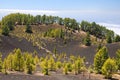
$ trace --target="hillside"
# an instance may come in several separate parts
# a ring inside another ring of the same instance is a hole
[[[34,16],[29,14],[25,14],[16,13],[5,16],[2,20],[0,27],[0,60],[0,80],[8,79],[10,76],[10,80],[13,80],[13,75],[15,75],[14,79],[17,80],[23,78],[27,80],[35,80],[39,78],[41,78],[41,80],[48,80],[48,78],[52,79],[53,80],[84,80],[89,79],[93,80],[106,78],[109,79],[119,79],[120,61],[120,48],[120,36],[115,34],[112,30],[110,30],[105,27],[95,23],[96,22],[91,22],[83,21],[80,23],[75,20],[76,19],[67,18],[63,18],[56,16],[38,15]],[[93,63],[94,60],[94,65]],[[9,74],[7,75],[4,74]]]
[[[66,38],[66,43],[64,43],[64,39],[57,38],[53,38],[47,37],[46,38],[42,36],[44,32],[45,32],[50,29],[55,29],[55,28],[57,29],[62,27],[63,28],[65,27],[63,26],[62,26],[54,24],[55,25],[46,25],[32,26],[33,32],[32,34],[25,33],[25,31],[23,30],[25,30],[24,26],[19,26],[21,25],[16,26],[15,30],[9,34],[12,36],[1,36],[0,50],[3,54],[3,56],[4,56],[16,48],[20,48],[24,53],[25,51],[32,52],[37,51],[39,56],[42,56],[49,52],[53,53],[53,50],[56,49],[58,54],[62,53],[66,53],[68,56],[73,55],[77,56],[80,55],[81,57],[85,57],[86,58],[86,62],[89,62],[91,65],[93,62],[94,56],[96,52],[97,47],[97,43],[95,46],[94,44],[91,46],[84,46],[83,43],[83,39],[86,35],[86,33],[82,31],[71,34],[68,38],[67,40]],[[113,43],[111,44],[106,44],[106,45],[108,49],[109,54],[111,57],[115,56],[116,51],[119,49],[120,49],[120,43]],[[92,36],[91,35],[91,40],[92,38],[94,42],[94,37]]]
[[[15,49],[16,49],[20,48],[22,51],[23,52],[27,52],[34,53],[32,52],[37,51],[40,55],[44,55],[42,54],[45,53],[45,50],[41,50],[37,48],[39,47],[34,47],[30,41],[29,43],[26,39],[14,37],[15,36],[0,36],[1,41],[0,44],[0,52],[4,53],[3,54],[3,57],[7,56],[8,54],[9,53],[13,51]]]

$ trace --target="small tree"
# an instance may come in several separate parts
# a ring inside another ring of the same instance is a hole
[[[7,61],[5,57],[2,67],[2,72],[6,74],[7,74],[7,68],[8,64],[7,66]]]
[[[97,73],[101,73],[101,69],[104,63],[108,58],[109,56],[108,55],[108,51],[106,47],[102,47],[96,54],[94,58],[94,68],[96,72]]]
[[[10,31],[7,25],[2,25],[2,34],[6,36],[8,36]]]
[[[58,48],[54,47],[53,52],[56,58],[57,53],[57,49]]]
[[[48,64],[48,60],[46,59],[42,61],[40,65],[40,66],[42,69],[42,73],[45,75],[49,75],[49,71]]]
[[[120,40],[120,36],[118,35],[116,35],[115,40],[115,42],[119,42]]]
[[[34,59],[31,54],[27,54],[25,64],[25,72],[29,73],[27,74],[32,74],[32,73],[35,69]]]
[[[83,58],[78,57],[78,58],[74,60],[73,67],[74,74],[76,75],[80,73],[81,73],[83,67],[84,69],[85,67]]]
[[[14,60],[15,58],[14,63],[15,68],[13,68],[17,71],[23,71],[24,69],[24,59],[20,49],[16,49],[15,51],[14,58],[15,56]]]
[[[0,53],[0,73],[2,70],[2,53]]]
[[[28,24],[27,23],[25,32],[30,33],[32,33],[32,29],[30,25]]]
[[[117,68],[115,60],[108,58],[110,59],[107,59],[102,67],[102,74],[104,74],[106,78],[109,78],[107,79],[112,78],[112,75],[115,71],[116,73]]]
[[[72,64],[73,63],[69,62],[66,64],[68,68],[69,73],[70,72],[72,72]]]
[[[56,68],[59,69],[62,67],[62,63],[59,61],[57,61],[56,64]]]
[[[11,52],[7,57],[6,59],[8,67],[8,70],[12,71],[14,68],[14,56]]]
[[[62,38],[63,40],[64,36],[64,32],[61,27],[60,34],[60,38]]]
[[[68,68],[67,63],[63,63],[65,64],[63,67],[63,72],[66,76],[68,73]]]
[[[50,58],[48,61],[48,66],[49,70],[53,71],[56,70],[56,67],[54,59],[51,55]]]
[[[108,35],[107,38],[107,43],[112,43],[112,39],[110,35]]]
[[[103,44],[99,43],[96,51],[98,52],[102,47],[102,45]]]
[[[39,63],[39,59],[37,55],[36,55],[34,59],[35,66],[36,65],[40,64]]]
[[[84,43],[86,46],[90,46],[91,44],[90,34],[88,32],[87,35],[85,39],[84,38]]]
[[[77,62],[76,62],[72,65],[74,74],[77,75],[78,73],[78,69]]]
[[[117,50],[116,55],[116,61],[118,68],[119,71],[120,69],[120,50]]]

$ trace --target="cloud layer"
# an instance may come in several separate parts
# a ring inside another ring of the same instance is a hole
[[[25,10],[13,9],[0,9],[0,13],[7,13],[5,14],[14,13],[19,13],[17,12],[21,13],[34,14],[32,15],[41,14],[47,14],[51,15],[52,14],[56,14],[57,12],[58,11],[46,10]]]
[[[120,25],[119,24],[115,24],[103,23],[97,23],[104,26],[105,26],[109,29],[114,31],[115,33],[120,35]]]

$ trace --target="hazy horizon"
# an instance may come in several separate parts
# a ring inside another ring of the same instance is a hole
[[[82,22],[80,21],[85,20],[91,22],[95,22],[101,25],[105,26],[109,29],[113,30],[116,33],[120,35],[120,1],[118,0],[86,0],[73,0],[75,1],[69,0],[70,1],[66,0],[47,0],[49,1],[37,0],[31,1],[27,0],[23,1],[25,0],[18,1],[12,0],[14,1],[4,0],[6,1],[1,1],[0,10],[0,19],[4,16],[11,13],[17,13],[17,12],[21,13],[25,13],[35,15],[41,15],[45,14],[48,15],[59,16],[64,18],[65,17],[75,18],[78,22]]]

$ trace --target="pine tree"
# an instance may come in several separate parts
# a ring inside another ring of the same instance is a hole
[[[34,59],[31,54],[27,54],[26,56],[25,63],[25,72],[29,74],[30,74],[34,73],[32,72],[35,71],[35,66]]]
[[[28,25],[27,23],[25,32],[30,33],[32,33],[32,29],[29,23]]]
[[[2,70],[2,53],[0,53],[0,73]]]
[[[8,70],[12,71],[14,68],[14,56],[11,52],[7,57],[6,59],[8,67]]]
[[[115,40],[115,42],[120,42],[120,36],[118,35],[116,35]]]
[[[76,60],[75,63],[71,66],[73,66],[73,71],[76,76],[78,73],[78,66]]]
[[[120,50],[117,50],[116,55],[116,61],[118,68],[119,71],[120,69]]]
[[[5,57],[2,67],[2,72],[6,74],[7,74],[7,68],[8,70],[7,66],[8,67],[6,58]]]
[[[37,55],[36,55],[34,59],[35,66],[36,65],[40,64],[39,63],[39,59]]]
[[[86,46],[90,46],[91,44],[90,34],[88,32],[87,35],[85,39],[84,38],[84,43]]]
[[[108,35],[107,38],[107,43],[112,43],[112,39],[110,35]]]
[[[2,34],[6,36],[8,36],[10,31],[7,25],[2,25]]]
[[[68,68],[67,63],[64,63],[63,70],[63,72],[66,76],[68,73]]]
[[[94,57],[94,68],[97,73],[101,73],[101,69],[104,63],[108,58],[109,56],[108,57],[108,52],[106,47],[102,47],[96,54]]]
[[[69,62],[66,64],[69,72],[72,72],[72,64],[73,63]]]
[[[50,58],[48,61],[48,66],[49,70],[53,71],[56,70],[56,67],[54,59],[51,55]]]
[[[16,68],[13,68],[17,71],[23,71],[24,69],[24,59],[20,49],[16,49],[15,51],[14,58],[14,67]]]
[[[103,44],[99,43],[96,51],[98,52],[102,47],[102,45]]]
[[[53,51],[55,58],[57,54],[57,50],[56,47],[54,47]]]
[[[45,59],[41,62],[40,66],[42,69],[42,73],[45,75],[49,75],[49,70],[48,63],[48,59],[47,58]]]
[[[60,38],[64,39],[62,38],[64,38],[64,32],[61,27],[60,32]]]
[[[84,64],[83,58],[81,58],[79,57],[75,59],[73,65],[73,71],[76,76],[78,74],[81,73],[82,68],[85,67]]]
[[[57,61],[56,64],[56,68],[59,69],[62,67],[62,63],[59,61]]]
[[[112,75],[115,71],[116,73],[117,68],[115,60],[114,60],[110,58],[108,59],[107,59],[102,67],[102,74],[104,74],[107,79],[111,78],[110,79],[112,78]]]

